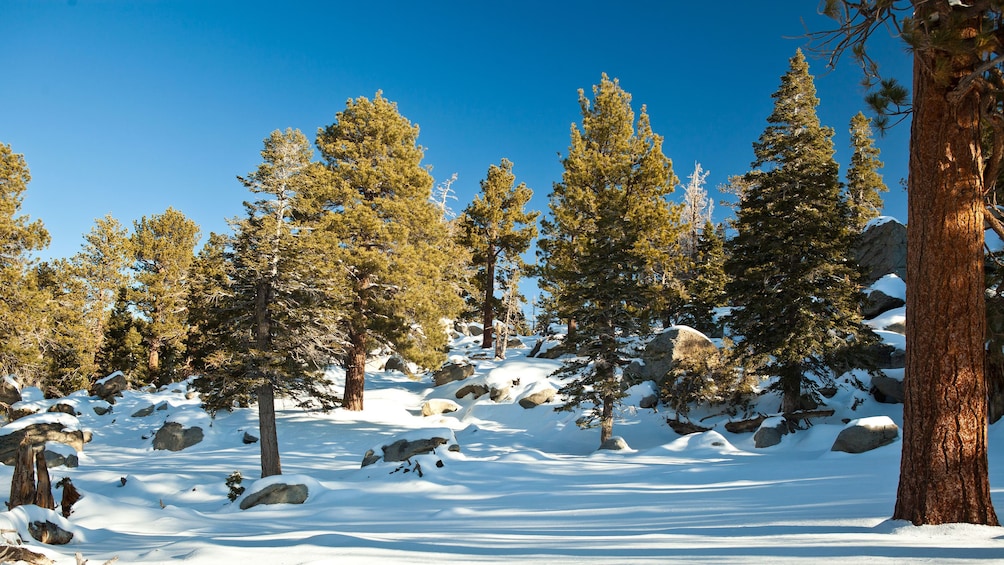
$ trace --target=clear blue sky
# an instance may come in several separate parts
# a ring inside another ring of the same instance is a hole
[[[75,254],[94,219],[110,213],[125,224],[173,206],[195,220],[204,233],[226,230],[225,218],[239,215],[248,192],[234,179],[257,167],[263,137],[276,128],[297,127],[313,139],[318,127],[330,124],[347,99],[382,91],[421,131],[419,139],[437,182],[457,172],[458,211],[474,197],[489,166],[504,157],[513,161],[517,178],[536,191],[532,206],[546,211],[547,196],[562,172],[558,154],[568,150],[570,124],[579,120],[577,89],[590,89],[605,71],[632,94],[636,110],[644,103],[678,176],[684,180],[698,160],[710,171],[709,189],[746,170],[753,157],[751,145],[763,130],[780,80],[806,29],[832,25],[816,13],[816,0],[701,2],[658,1],[490,2],[452,0],[353,2],[186,0],[143,1],[83,0],[0,0],[0,140],[25,155],[33,176],[23,212],[43,221],[54,239],[44,256],[63,257]],[[842,170],[848,161],[848,120],[864,106],[859,70],[848,59],[830,73],[821,60],[809,58],[821,100],[820,119],[834,130]],[[905,220],[905,193],[899,181],[906,176],[908,123],[878,141],[885,167],[887,213]],[[876,52],[887,73],[908,81],[909,57],[895,40],[883,40]]]

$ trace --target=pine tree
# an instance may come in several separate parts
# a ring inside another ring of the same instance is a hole
[[[192,266],[189,285],[188,308],[189,331],[186,341],[186,349],[193,372],[205,379],[209,379],[214,368],[227,367],[230,363],[234,348],[227,337],[228,303],[232,296],[232,261],[228,251],[232,241],[230,236],[212,232],[196,256]],[[201,386],[206,382],[197,381],[195,386],[201,390],[204,405],[210,412],[236,404],[246,408],[255,391],[245,388],[233,391],[233,395],[216,395],[217,388]]]
[[[162,214],[143,218],[135,223],[130,245],[134,253],[136,286],[130,289],[130,301],[147,322],[145,339],[148,351],[146,380],[155,380],[162,384],[168,383],[180,365],[188,330],[187,313],[188,281],[199,231],[195,223],[173,208],[169,208]]]
[[[709,336],[719,336],[722,332],[721,323],[716,320],[714,309],[724,306],[727,301],[726,286],[728,279],[724,269],[725,259],[725,249],[724,226],[718,228],[708,219],[699,233],[696,246],[692,276],[686,284],[688,298],[681,311],[680,323],[688,325]]]
[[[704,170],[700,163],[695,163],[695,168],[692,174],[688,176],[689,181],[685,188],[683,206],[681,214],[681,220],[684,226],[684,230],[681,239],[681,252],[692,261],[696,260],[698,241],[701,235],[701,231],[707,222],[711,221],[713,209],[713,203],[708,197],[707,191],[704,187],[709,171]]]
[[[49,328],[43,326],[43,320],[33,314],[45,309],[46,297],[37,287],[31,272],[35,264],[32,253],[45,248],[49,242],[49,236],[40,220],[30,221],[27,216],[19,215],[25,193],[31,176],[23,155],[13,153],[10,145],[0,143],[0,243],[0,344],[0,372],[20,376],[23,382],[31,383],[41,379],[43,368],[42,352],[39,346]]]
[[[878,171],[884,165],[878,158],[880,151],[875,146],[869,119],[860,111],[852,119],[850,125],[851,144],[853,151],[847,174],[848,202],[855,225],[860,232],[869,221],[879,216],[883,206],[883,202],[880,193],[889,191]]]
[[[804,375],[808,371],[828,375],[827,360],[850,344],[867,341],[872,334],[861,325],[859,310],[861,295],[850,254],[855,225],[842,195],[832,141],[833,130],[819,125],[815,88],[804,56],[798,50],[773,97],[776,102],[767,127],[753,147],[756,158],[745,178],[750,183],[742,195],[736,225],[738,233],[730,242],[726,270],[732,277],[726,289],[736,305],[727,323],[740,339],[735,349],[741,360],[763,359],[767,370],[778,378],[773,388],[782,394],[781,412],[795,412],[804,406],[803,394],[818,402],[815,382]]]
[[[515,176],[512,172],[513,163],[503,158],[499,166],[490,165],[486,179],[481,181],[481,192],[465,209],[460,219],[461,241],[472,253],[477,270],[475,278],[476,287],[480,291],[483,329],[482,348],[492,348],[494,318],[500,305],[494,293],[495,289],[496,267],[501,262],[510,262],[520,268],[522,261],[520,257],[528,248],[531,242],[537,235],[536,220],[540,213],[524,211],[533,193],[523,182],[515,186]]]
[[[39,264],[34,271],[34,278],[39,289],[46,297],[44,310],[36,312],[32,316],[45,320],[46,336],[42,343],[42,348],[46,366],[42,389],[48,397],[58,397],[67,395],[75,391],[88,388],[91,378],[96,372],[95,357],[99,346],[98,337],[92,332],[87,315],[86,290],[83,279],[78,276],[75,268],[69,261],[61,259]]]
[[[448,270],[454,264],[449,230],[438,205],[431,201],[432,179],[427,169],[420,164],[425,151],[417,144],[418,128],[398,113],[397,107],[378,92],[372,101],[362,97],[347,102],[346,109],[338,113],[334,123],[318,131],[317,146],[328,169],[323,181],[318,183],[312,197],[319,224],[315,234],[324,249],[325,263],[333,269],[332,276],[345,282],[341,291],[348,301],[348,312],[341,327],[349,342],[345,361],[346,375],[343,405],[348,410],[363,410],[366,359],[372,349],[389,345],[405,358],[428,368],[443,362],[448,339],[442,319],[453,317],[463,306]]]
[[[98,354],[96,362],[99,374],[107,375],[120,370],[134,383],[142,382],[146,363],[149,356],[143,337],[146,333],[146,322],[141,318],[134,316],[130,308],[129,289],[124,287],[119,290],[109,318],[102,347]]]
[[[550,199],[551,219],[542,222],[541,254],[545,261],[541,271],[544,288],[552,293],[560,316],[577,321],[577,331],[567,337],[585,360],[566,367],[576,377],[562,389],[568,411],[584,403],[592,405],[591,416],[601,422],[601,444],[612,436],[614,406],[624,394],[620,376],[625,359],[620,347],[620,338],[644,330],[664,310],[666,290],[680,256],[671,252],[680,235],[679,210],[666,200],[677,182],[669,159],[662,154],[662,138],[652,132],[644,106],[637,120],[630,104],[631,96],[604,74],[600,84],[593,87],[593,101],[579,90],[582,129],[573,124],[568,154],[564,159],[562,181],[555,184]]]

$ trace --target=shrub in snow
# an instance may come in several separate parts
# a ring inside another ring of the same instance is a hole
[[[228,487],[228,499],[232,502],[238,498],[247,490],[241,485],[243,478],[239,470],[236,470],[228,476],[224,484]]]

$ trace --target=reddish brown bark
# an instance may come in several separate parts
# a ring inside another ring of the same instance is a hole
[[[365,384],[365,366],[367,355],[366,337],[364,331],[357,331],[353,329],[349,333],[350,348],[345,367],[346,371],[345,384],[342,405],[346,410],[359,411],[363,410],[363,396]]]
[[[959,79],[970,73],[973,63],[954,59],[955,75],[951,80],[938,80],[930,73],[948,62],[945,54],[931,49],[914,50],[914,111],[911,135],[908,196],[907,327],[903,444],[899,485],[893,518],[920,524],[961,523],[998,524],[990,498],[987,456],[987,414],[984,357],[983,196],[980,144],[981,134],[978,91],[952,93]],[[919,17],[938,6],[917,4]]]
[[[258,388],[257,395],[259,419],[261,466],[261,478],[276,475],[281,475],[281,463],[278,445],[273,385],[267,381]]]

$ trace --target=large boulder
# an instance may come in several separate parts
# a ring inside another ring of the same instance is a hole
[[[518,400],[518,404],[525,409],[530,409],[552,401],[557,393],[553,387],[547,386],[543,387],[535,388]]]
[[[893,443],[899,436],[898,426],[889,418],[884,416],[856,419],[848,423],[844,429],[839,433],[830,450],[851,453],[862,453]]]
[[[20,388],[13,378],[7,377],[0,380],[0,404],[10,406],[22,400]]]
[[[884,218],[870,223],[861,235],[853,251],[858,264],[862,267],[865,273],[863,284],[869,286],[882,277],[891,273],[895,274],[905,281],[906,277],[906,226],[890,218]]]
[[[128,389],[128,382],[124,374],[120,371],[116,371],[108,376],[98,380],[92,386],[89,391],[89,395],[98,397],[108,402],[113,403],[116,396],[121,396],[122,391]]]
[[[26,417],[0,429],[0,462],[9,465],[13,465],[18,447],[26,437],[31,444],[42,445],[49,442],[65,444],[77,451],[83,451],[83,445],[91,440],[91,433],[79,430],[79,425],[75,417],[60,413],[44,413]]]
[[[421,410],[423,416],[427,416],[440,415],[457,411],[462,407],[455,402],[448,399],[430,399],[423,403]]]
[[[488,386],[484,384],[467,384],[456,391],[455,395],[457,399],[462,399],[469,395],[473,395],[474,398],[479,398],[490,392],[490,390]]]
[[[904,399],[904,395],[903,384],[901,380],[882,375],[876,375],[871,378],[871,392],[877,401],[892,404],[903,403]]]
[[[633,385],[648,380],[655,381],[658,389],[669,372],[679,364],[698,360],[709,355],[718,355],[718,349],[710,339],[699,331],[686,326],[673,326],[660,334],[650,341],[641,355],[642,362],[634,361],[625,370],[625,374]]]
[[[631,449],[626,440],[619,436],[612,436],[602,443],[599,449],[604,450],[617,451],[627,450]]]
[[[763,420],[754,435],[754,444],[756,448],[767,448],[779,444],[783,436],[788,433],[788,425],[783,417],[774,417]]]
[[[384,371],[398,371],[408,376],[412,376],[413,374],[406,361],[405,361],[399,357],[393,356],[387,360],[384,366]]]
[[[441,386],[448,383],[462,380],[474,374],[475,368],[473,364],[465,363],[451,362],[446,364],[441,368],[433,373],[434,386]]]
[[[157,450],[180,451],[202,441],[204,436],[202,428],[197,426],[189,428],[184,428],[182,424],[175,422],[166,422],[156,433],[153,439],[153,448]]]
[[[867,294],[865,303],[862,307],[861,313],[864,319],[871,319],[893,309],[901,307],[905,305],[905,301],[898,297],[890,296],[880,290],[874,290]]]
[[[440,446],[446,445],[448,451],[459,452],[460,448],[452,431],[445,429],[439,430],[423,430],[421,434],[397,439],[387,444],[368,450],[362,460],[361,467],[366,467],[382,461],[386,463],[394,463],[407,461],[415,457],[427,454],[434,454]]]
[[[274,483],[248,495],[241,501],[240,506],[241,510],[245,510],[259,505],[286,504],[303,504],[307,499],[309,492],[307,485],[301,484],[296,484]]]

